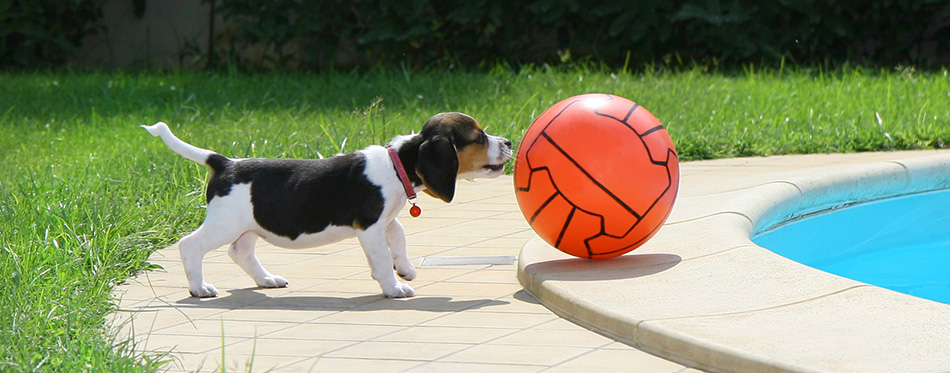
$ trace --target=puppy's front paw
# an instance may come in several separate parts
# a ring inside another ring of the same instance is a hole
[[[289,283],[287,280],[280,276],[274,275],[270,275],[260,280],[256,281],[257,285],[263,288],[279,288],[286,287]]]
[[[415,295],[415,291],[408,284],[402,283],[397,283],[394,288],[384,292],[385,295],[389,298],[399,298],[412,297]]]
[[[193,297],[204,298],[215,297],[219,294],[215,287],[210,284],[206,283],[202,283],[199,287],[195,288],[190,288],[189,292]]]

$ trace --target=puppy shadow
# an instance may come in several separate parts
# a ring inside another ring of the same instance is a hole
[[[413,310],[433,312],[454,312],[509,304],[510,302],[490,299],[458,300],[443,296],[419,296],[407,298],[391,299],[380,294],[348,297],[301,295],[284,295],[273,298],[266,293],[269,289],[254,287],[227,291],[228,295],[211,298],[201,298],[189,297],[178,300],[175,305],[182,308],[220,309],[283,310],[375,311],[390,310]]]
[[[634,255],[626,255],[604,260],[591,260],[578,258],[562,259],[529,264],[525,268],[526,272],[536,274],[547,280],[582,281],[600,281],[626,279],[648,276],[665,271],[678,265],[682,260],[680,256],[673,254],[638,254]]]

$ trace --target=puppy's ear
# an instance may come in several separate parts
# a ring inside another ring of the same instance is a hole
[[[416,171],[421,178],[429,194],[446,202],[451,202],[454,196],[459,165],[456,149],[452,142],[444,136],[435,136],[422,143],[419,149],[419,157],[416,167]]]

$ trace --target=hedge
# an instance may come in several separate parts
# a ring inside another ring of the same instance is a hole
[[[0,67],[23,67],[52,66],[64,64],[70,55],[75,52],[83,37],[102,30],[101,22],[102,14],[101,6],[104,0],[0,0]]]
[[[443,64],[475,65],[485,62],[542,63],[589,59],[615,66],[695,62],[722,64],[777,63],[817,64],[843,62],[894,66],[900,64],[930,67],[950,63],[950,2],[930,0],[865,0],[832,2],[811,0],[646,0],[642,1],[576,0],[540,0],[528,1],[494,0],[445,1],[431,0],[277,0],[220,0],[218,7],[228,21],[240,26],[235,39],[239,48],[254,44],[269,46],[277,64],[292,63],[312,67],[350,65],[405,64],[416,67]]]
[[[226,40],[218,40],[215,61],[241,66],[260,66],[260,59],[241,58],[263,47],[270,66],[314,69],[343,66],[402,66],[415,68],[437,65],[477,66],[484,63],[537,64],[591,60],[613,66],[637,67],[646,64],[803,64],[852,63],[865,65],[935,67],[950,63],[950,0],[861,0],[841,1],[793,0],[653,0],[631,1],[589,0],[466,0],[202,0],[211,3],[229,26]],[[7,0],[0,3],[0,28],[0,66],[58,63],[83,34],[100,29],[100,0]]]

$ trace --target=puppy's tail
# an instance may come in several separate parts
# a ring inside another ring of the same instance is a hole
[[[166,124],[162,122],[158,122],[151,126],[140,126],[145,129],[152,135],[158,137],[173,151],[194,162],[207,165],[214,168],[209,162],[209,158],[213,156],[225,158],[210,150],[199,148],[183,141],[174,135]]]

